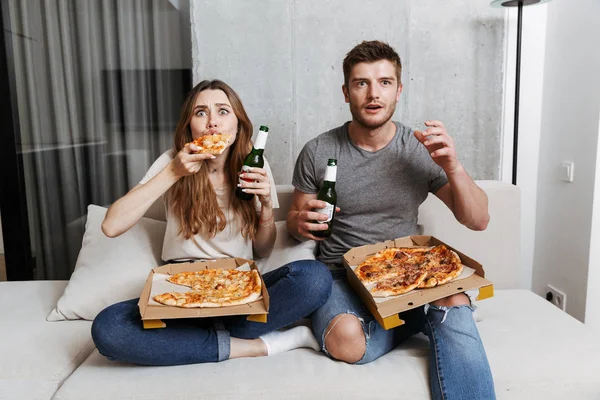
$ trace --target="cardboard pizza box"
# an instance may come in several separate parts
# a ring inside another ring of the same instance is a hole
[[[493,284],[485,278],[485,273],[481,264],[453,247],[432,236],[410,236],[373,244],[357,247],[350,250],[343,257],[344,265],[347,271],[348,281],[370,311],[384,329],[390,329],[404,324],[398,314],[453,294],[478,289],[477,300],[482,300],[493,296]],[[461,259],[463,265],[475,270],[473,274],[465,279],[455,280],[433,288],[414,290],[399,297],[386,300],[376,300],[358,278],[352,269],[353,266],[357,266],[369,256],[383,249],[393,247],[411,247],[440,245],[442,244],[455,251]]]
[[[164,320],[182,318],[202,318],[220,316],[249,315],[248,320],[259,322],[266,322],[269,308],[269,295],[263,279],[259,272],[262,285],[262,298],[247,304],[214,308],[184,308],[155,304],[151,304],[150,295],[155,274],[162,274],[173,275],[177,273],[188,271],[198,271],[206,269],[235,269],[248,262],[251,269],[258,269],[254,261],[241,258],[227,258],[225,259],[169,264],[152,269],[143,288],[138,304],[145,329],[166,327]]]

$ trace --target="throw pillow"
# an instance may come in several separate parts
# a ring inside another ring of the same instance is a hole
[[[108,209],[94,205],[89,205],[86,226],[81,248],[74,271],[69,282],[55,308],[46,319],[50,321],[73,320],[79,319],[93,320],[100,311],[109,305],[132,298],[139,297],[150,270],[162,264],[161,255],[166,222],[143,218],[127,232],[116,238],[107,238],[101,230],[101,224]]]

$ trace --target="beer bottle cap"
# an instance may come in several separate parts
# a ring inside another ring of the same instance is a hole
[[[259,129],[259,130],[263,131],[268,132],[269,130],[268,126],[262,125],[261,125]]]

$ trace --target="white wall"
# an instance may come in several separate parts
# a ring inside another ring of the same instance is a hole
[[[456,142],[460,158],[471,175],[477,179],[498,179],[500,172],[501,115],[503,86],[502,82],[504,54],[504,12],[491,8],[486,1],[440,0],[384,0],[378,1],[348,0],[256,0],[251,2],[239,0],[191,1],[193,67],[195,80],[219,78],[227,82],[239,93],[254,125],[267,124],[272,129],[265,152],[274,168],[274,178],[277,183],[290,183],[294,162],[304,143],[322,132],[340,125],[351,117],[340,90],[343,83],[342,60],[348,51],[363,40],[381,39],[389,42],[403,58],[403,93],[394,118],[420,129],[426,119],[437,119],[443,121]]]
[[[591,228],[594,188],[595,183],[600,107],[600,52],[597,41],[600,36],[600,25],[598,19],[600,4],[597,0],[579,0],[575,7],[572,1],[557,0],[547,4],[548,12],[541,133],[537,190],[536,234],[533,273],[533,291],[542,295],[547,284],[551,284],[567,294],[567,312],[583,322],[585,316]],[[571,183],[561,181],[558,177],[560,161],[575,161],[575,180]]]
[[[592,220],[592,226],[590,242],[589,273],[588,277],[587,296],[585,318],[585,323],[600,333],[600,162],[597,162],[600,158],[600,140],[599,138],[597,149],[598,156],[596,164],[595,187],[594,194]],[[600,138],[600,129],[598,134]]]
[[[535,232],[537,182],[542,109],[542,104],[546,33],[547,5],[538,5],[523,8],[522,35],[519,132],[517,183],[521,191],[521,257],[518,282],[521,288],[531,289],[532,285]],[[516,68],[517,8],[507,8],[506,38],[504,107],[503,128],[502,166],[501,181],[512,183],[514,111]]]

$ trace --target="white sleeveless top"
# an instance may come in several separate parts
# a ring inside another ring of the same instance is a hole
[[[212,259],[234,257],[253,259],[252,241],[241,234],[241,226],[233,210],[229,208],[230,191],[228,187],[216,191],[218,204],[226,217],[226,228],[212,237],[206,235],[198,234],[192,239],[186,240],[179,234],[180,230],[179,222],[170,211],[166,199],[166,192],[159,200],[164,203],[167,224],[162,251],[162,257],[163,261],[194,259]],[[174,157],[175,153],[172,149],[162,154],[152,165],[139,184],[146,183],[164,169]],[[279,207],[275,185],[269,164],[265,158],[265,167],[271,183],[271,195],[274,209]],[[261,208],[256,196],[254,202],[258,215]]]

